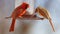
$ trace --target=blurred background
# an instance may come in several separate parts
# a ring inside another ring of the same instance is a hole
[[[53,23],[55,28],[55,32],[53,32],[53,31],[50,24],[48,20],[44,19],[46,20],[28,20],[24,21],[24,22],[32,25],[30,29],[29,30],[28,34],[60,34],[60,7],[59,9],[60,5],[60,0],[0,0],[0,34],[20,34],[20,29],[21,31],[20,27],[21,29],[20,25],[21,27],[21,21],[19,20],[16,21],[15,30],[14,32],[9,32],[9,28],[11,24],[11,21],[13,20],[9,19],[5,19],[5,17],[10,16],[12,12],[14,9],[15,8],[21,4],[22,2],[26,2],[30,4],[30,8],[28,10],[30,14],[33,14],[35,8],[40,5],[41,6],[45,8],[50,12],[52,20]]]

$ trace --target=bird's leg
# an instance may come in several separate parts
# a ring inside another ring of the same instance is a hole
[[[41,18],[39,19],[43,20],[46,18],[37,17],[36,14],[33,14],[31,17],[31,18],[34,17]]]
[[[42,19],[40,20],[44,20],[46,18],[41,18],[36,16],[36,12],[37,14],[36,10],[31,16],[30,18],[36,17]]]
[[[35,17],[37,17],[35,11],[31,16],[30,18]]]
[[[21,16],[17,17],[20,18],[24,18]]]
[[[41,18],[39,19],[44,20],[46,18]]]

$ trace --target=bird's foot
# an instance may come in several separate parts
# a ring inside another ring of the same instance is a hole
[[[42,20],[44,20],[44,18],[39,18]]]

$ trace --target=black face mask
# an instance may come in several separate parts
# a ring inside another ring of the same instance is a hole
[[[25,8],[26,10],[28,7],[28,3]]]

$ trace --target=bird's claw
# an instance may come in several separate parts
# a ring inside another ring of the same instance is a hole
[[[42,20],[44,20],[44,18],[39,18]]]

